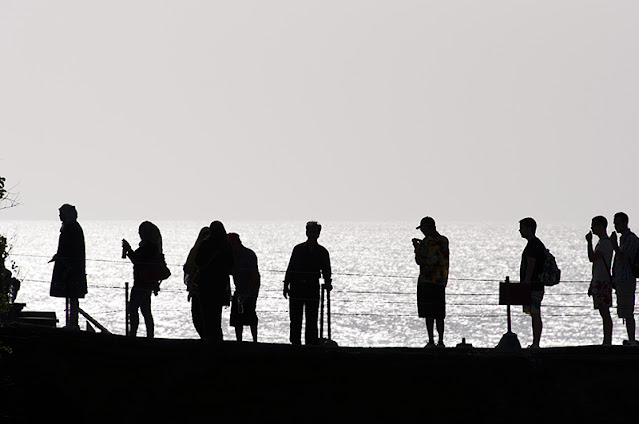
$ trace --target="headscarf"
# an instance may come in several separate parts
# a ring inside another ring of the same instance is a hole
[[[197,239],[194,245],[191,249],[187,257],[184,267],[185,270],[190,269],[196,266],[195,262],[195,258],[198,250],[203,240],[207,238],[210,232],[209,227],[202,227],[198,235]]]
[[[160,253],[162,253],[162,239],[160,231],[158,227],[154,224],[148,221],[145,221],[140,224],[139,228],[140,242],[140,246],[147,244],[151,244],[155,245]]]

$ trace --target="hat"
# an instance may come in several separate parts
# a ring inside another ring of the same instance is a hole
[[[435,228],[435,222],[433,218],[427,216],[427,217],[422,218],[420,222],[420,225],[416,227],[416,229],[420,229],[424,227],[430,227]]]

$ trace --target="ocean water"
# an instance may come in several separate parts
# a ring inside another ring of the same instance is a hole
[[[411,222],[324,222],[320,242],[329,250],[334,274],[331,310],[332,337],[340,346],[379,347],[422,347],[427,340],[424,320],[417,317],[415,294],[418,268],[414,261],[411,238],[422,235]],[[518,280],[520,257],[526,241],[520,237],[516,223],[440,223],[437,229],[450,240],[450,275],[447,291],[446,346],[453,346],[463,339],[477,347],[494,347],[506,331],[507,320],[506,307],[498,304],[498,284],[508,276],[514,281]],[[542,347],[599,344],[602,339],[601,319],[587,295],[590,273],[584,236],[589,229],[589,224],[541,224],[537,235],[555,255],[562,272],[562,283],[548,289],[542,305],[543,326]],[[81,307],[113,333],[125,334],[125,282],[132,282],[132,263],[121,258],[121,239],[125,238],[135,247],[139,241],[137,230],[139,221],[81,221],[85,236],[89,293],[80,303]],[[262,281],[258,302],[259,338],[261,342],[288,343],[288,304],[282,295],[282,281],[293,246],[305,240],[304,222],[225,222],[227,231],[239,233],[245,246],[254,250],[258,257]],[[64,325],[64,299],[50,297],[48,293],[53,264],[47,262],[56,251],[60,225],[59,221],[0,221],[0,233],[7,235],[13,246],[10,257],[18,268],[18,276],[23,282],[17,300],[27,304],[26,310],[56,311],[60,326]],[[198,338],[192,324],[181,267],[201,227],[209,223],[193,221],[156,221],[162,233],[165,256],[173,275],[162,283],[160,295],[151,298],[157,338]],[[523,313],[520,306],[512,306],[512,327],[523,346],[532,343],[530,317]],[[625,327],[619,319],[614,318],[613,343],[620,344],[625,337]],[[235,340],[234,329],[228,326],[229,308],[223,311],[223,331],[226,340]],[[142,322],[138,336],[146,334]],[[246,328],[244,337],[250,340],[250,332]]]

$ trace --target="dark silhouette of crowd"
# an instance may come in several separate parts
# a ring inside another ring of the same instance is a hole
[[[244,245],[238,233],[228,233],[221,221],[213,221],[210,226],[201,228],[183,266],[184,278],[194,326],[201,339],[223,341],[222,314],[225,307],[231,306],[230,325],[234,327],[237,341],[243,341],[243,328],[249,326],[254,343],[258,341],[258,325],[257,304],[260,287],[260,276],[257,254]],[[592,265],[592,278],[587,292],[601,317],[603,326],[603,345],[611,345],[613,324],[610,309],[613,305],[613,290],[617,301],[617,316],[624,321],[628,338],[622,344],[636,345],[634,312],[636,280],[639,276],[639,238],[630,230],[628,214],[621,212],[614,215],[614,231],[608,235],[606,218],[598,215],[591,220],[591,231],[586,234],[586,254]],[[290,341],[292,345],[301,345],[303,332],[305,345],[318,345],[322,340],[318,332],[318,316],[323,290],[329,293],[332,289],[332,273],[329,251],[318,243],[322,227],[317,221],[306,223],[306,240],[293,248],[284,279],[283,294],[289,303]],[[425,320],[428,340],[426,347],[443,347],[446,312],[446,289],[449,271],[449,239],[440,234],[432,217],[425,216],[416,227],[425,237],[412,239],[415,261],[419,268],[416,291],[417,299],[417,315]],[[140,246],[134,250],[128,241],[122,240],[123,258],[129,258],[133,265],[134,282],[127,309],[130,320],[130,335],[136,336],[139,324],[138,310],[143,315],[147,337],[154,337],[154,323],[151,307],[151,294],[158,295],[161,281],[171,276],[162,251],[162,238],[159,228],[147,220],[139,225]],[[66,204],[60,208],[61,231],[57,252],[51,260],[54,264],[50,295],[65,298],[67,303],[67,329],[78,329],[79,300],[87,294],[84,236],[74,206]],[[539,349],[543,330],[542,304],[546,288],[560,282],[561,272],[551,252],[537,236],[537,223],[531,216],[519,220],[519,233],[527,242],[521,256],[519,283],[529,293],[522,304],[525,313],[530,314],[532,327],[532,349]],[[593,235],[597,237],[597,243],[593,247]]]

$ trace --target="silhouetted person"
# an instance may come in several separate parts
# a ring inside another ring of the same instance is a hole
[[[222,322],[222,308],[230,304],[230,275],[233,265],[233,257],[226,230],[220,221],[215,221],[210,224],[209,236],[203,240],[197,252],[195,262],[198,269],[195,280],[199,293],[198,297],[202,319],[202,338],[214,341],[223,341]]]
[[[632,272],[631,266],[639,248],[639,238],[628,228],[629,220],[628,215],[622,212],[614,214],[614,226],[616,231],[612,232],[610,238],[615,253],[612,276],[617,298],[617,315],[625,321],[628,337],[628,341],[624,341],[624,344],[631,345],[635,345],[635,328],[634,307],[635,301],[636,279]],[[617,237],[617,233],[621,234],[619,243]]]
[[[302,320],[305,312],[306,323],[305,338],[305,344],[310,345],[318,344],[318,315],[320,296],[320,277],[324,278],[326,290],[332,290],[331,269],[329,254],[325,248],[317,243],[322,228],[320,224],[314,221],[306,223],[306,231],[307,241],[294,247],[286,273],[283,292],[285,298],[289,298],[290,330],[290,340],[293,345],[301,345]]]
[[[438,335],[438,345],[444,347],[445,293],[449,269],[449,240],[437,232],[434,219],[430,217],[424,217],[416,229],[420,229],[424,235],[424,240],[412,239],[416,262],[420,268],[417,289],[417,296],[418,316],[425,319],[429,341],[426,347],[435,346],[434,337],[434,328],[435,322]]]
[[[188,293],[187,300],[191,302],[191,308],[192,320],[195,328],[200,337],[203,337],[203,333],[202,314],[200,308],[199,292],[195,280],[197,273],[197,267],[195,261],[196,256],[200,246],[204,240],[209,234],[209,227],[203,227],[199,233],[196,241],[189,253],[186,262],[183,267],[184,275],[184,283],[186,284]]]
[[[603,324],[603,345],[611,345],[613,325],[610,313],[610,308],[612,305],[612,281],[610,269],[612,263],[613,247],[611,242],[607,234],[607,219],[602,216],[595,216],[591,222],[591,232],[586,234],[588,258],[592,265],[592,278],[588,292],[589,296],[592,296],[594,309],[598,310],[602,318]],[[599,240],[594,249],[592,244],[593,234],[597,236]]]
[[[256,302],[258,297],[260,284],[260,277],[257,257],[253,250],[248,248],[243,245],[238,234],[229,232],[228,236],[232,248],[234,259],[234,264],[232,272],[235,289],[232,300],[230,320],[230,325],[235,327],[236,339],[242,342],[243,326],[249,326],[254,342],[257,342],[258,334],[258,318],[256,312]]]
[[[546,249],[543,243],[536,236],[537,222],[532,218],[528,217],[519,221],[519,230],[521,237],[527,240],[528,242],[522,254],[520,269],[520,281],[531,285],[531,301],[529,306],[525,305],[523,309],[531,314],[532,325],[533,341],[529,348],[539,348],[542,331],[543,327],[540,309],[544,294],[544,283],[540,280],[540,276],[543,270],[546,254]]]
[[[66,328],[70,329],[79,330],[78,320],[79,312],[79,298],[83,298],[87,293],[87,284],[85,262],[85,245],[83,231],[77,220],[77,211],[75,207],[64,203],[59,210],[59,216],[62,223],[60,233],[57,253],[53,257],[50,262],[55,262],[50,291],[50,295],[54,297],[63,297],[67,299],[68,306]]]
[[[145,322],[147,337],[154,338],[154,322],[151,309],[151,294],[159,292],[159,282],[155,270],[160,260],[163,256],[162,249],[162,239],[159,228],[149,221],[145,221],[140,224],[138,233],[140,237],[139,247],[134,251],[127,240],[121,240],[124,251],[133,264],[134,278],[134,284],[131,292],[128,312],[130,317],[131,335],[136,336],[139,324],[138,309],[142,313]]]

